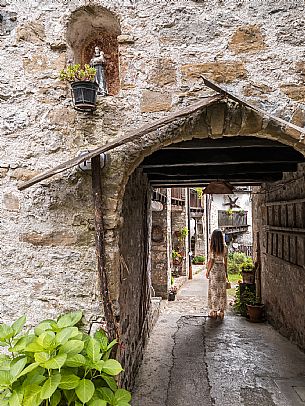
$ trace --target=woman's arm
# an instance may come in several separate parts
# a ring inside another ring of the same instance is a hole
[[[225,268],[226,278],[228,281],[228,274],[227,267],[228,251],[227,246],[225,250],[224,262]]]
[[[210,258],[208,261],[207,265],[206,278],[209,278],[209,275],[212,268],[214,264],[214,258]]]

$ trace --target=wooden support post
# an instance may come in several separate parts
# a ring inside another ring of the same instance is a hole
[[[108,288],[107,274],[105,268],[105,258],[104,235],[102,208],[102,199],[101,176],[101,171],[100,154],[91,159],[92,173],[92,181],[93,201],[95,217],[95,229],[96,249],[98,266],[99,282],[102,298],[107,326],[108,335],[110,340],[118,338],[117,327]]]

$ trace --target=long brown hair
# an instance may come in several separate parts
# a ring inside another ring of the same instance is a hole
[[[211,237],[210,246],[210,251],[214,252],[216,255],[223,254],[224,252],[224,248],[225,244],[224,243],[224,239],[222,231],[218,229],[215,229],[212,233]]]

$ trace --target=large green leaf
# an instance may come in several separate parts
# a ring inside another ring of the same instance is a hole
[[[14,335],[17,335],[22,329],[26,321],[26,316],[22,316],[14,322],[11,326],[14,332]]]
[[[78,335],[79,333],[79,331],[77,327],[66,327],[56,334],[56,338],[55,339],[57,344],[59,345],[63,345],[70,339]]]
[[[11,365],[10,372],[13,378],[16,378],[21,372],[24,368],[27,362],[27,358],[25,357],[26,358],[22,358],[16,361],[14,359],[11,363]]]
[[[56,347],[55,342],[55,333],[52,331],[45,331],[39,335],[36,340],[37,344],[48,350],[52,350]]]
[[[19,375],[18,378],[20,378],[20,377],[25,375],[29,373],[38,367],[40,365],[36,362],[34,363],[33,363],[29,365],[24,369],[23,370]]]
[[[102,360],[100,360],[92,363],[92,367],[100,372],[102,371],[103,367],[105,362]]]
[[[120,363],[117,361],[113,359],[108,359],[110,360],[105,361],[103,368],[103,372],[104,372],[110,375],[115,376],[117,375],[123,370]]]
[[[97,390],[100,394],[103,400],[107,401],[108,403],[112,405],[114,400],[114,395],[111,389],[103,387],[102,388],[98,388]]]
[[[118,389],[117,384],[114,378],[113,377],[106,374],[103,374],[102,372],[101,376],[107,384],[111,389],[112,391],[116,391]]]
[[[43,364],[42,366],[47,369],[60,369],[64,364],[67,358],[67,354],[61,354],[52,358]]]
[[[2,324],[0,324],[0,340],[3,341],[12,338],[15,334],[13,328],[4,323]]]
[[[79,384],[80,382],[80,378],[76,375],[70,372],[64,371],[62,371],[62,373],[61,380],[59,384],[59,388],[67,390],[71,390],[76,388]]]
[[[72,312],[64,315],[60,317],[59,318],[57,322],[58,327],[60,328],[71,327],[73,326],[80,321],[82,317],[82,312],[80,311],[76,311],[78,312]]]
[[[84,342],[79,340],[70,340],[67,342],[59,348],[59,354],[66,354],[70,356],[77,354],[78,354],[83,350],[84,346]]]
[[[36,336],[37,336],[41,335],[44,331],[51,330],[56,332],[57,330],[57,323],[53,320],[44,320],[35,327],[34,331]]]
[[[50,358],[50,354],[47,352],[37,352],[39,353],[35,353],[34,356],[35,361],[39,363],[39,364],[43,364],[49,360]]]
[[[23,406],[39,406],[41,402],[40,397],[41,387],[38,385],[34,384],[32,385],[26,386],[24,389]]]
[[[8,348],[8,351],[16,353],[19,352],[21,352],[32,342],[35,335],[28,335],[20,338],[15,341],[12,347]]]
[[[61,399],[61,392],[58,390],[56,390],[52,396],[50,400],[50,406],[57,406],[59,403]]]
[[[78,367],[82,366],[86,364],[86,358],[81,354],[75,354],[77,355],[68,356],[66,362],[65,361],[65,366],[72,367]]]
[[[92,381],[86,379],[82,379],[79,383],[78,387],[75,390],[77,396],[81,402],[85,403],[89,401],[92,397],[95,391],[95,389],[94,385]]]
[[[12,377],[9,371],[5,370],[1,370],[3,371],[0,371],[0,390],[4,389],[10,386],[12,379]]]
[[[35,384],[39,385],[46,380],[46,378],[43,374],[45,371],[45,369],[40,367],[36,367],[35,369],[26,374],[26,378],[23,383],[22,386],[24,387],[31,384]]]
[[[22,404],[23,396],[23,392],[21,388],[19,387],[13,391],[11,396],[9,399],[9,406],[21,406]]]
[[[121,403],[124,402],[127,404],[131,401],[131,396],[130,392],[124,389],[119,389],[115,392],[114,397],[114,405],[116,406],[120,406]]]
[[[97,399],[95,400],[89,401],[88,406],[107,406],[107,402],[105,400]]]
[[[30,352],[43,352],[45,349],[39,344],[38,344],[36,340],[32,342],[26,346],[25,351]]]
[[[100,358],[100,345],[98,341],[95,338],[91,337],[90,338],[86,347],[86,351],[89,358],[94,361],[98,361]]]
[[[49,399],[53,394],[56,390],[61,380],[61,374],[59,373],[54,373],[56,374],[52,374],[44,383],[42,387],[40,397],[41,395],[41,399]]]
[[[94,338],[97,339],[100,345],[101,350],[104,352],[107,350],[108,343],[108,339],[106,334],[103,330],[99,330],[101,331],[97,331],[94,335]]]

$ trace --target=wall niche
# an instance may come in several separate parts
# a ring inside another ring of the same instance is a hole
[[[94,49],[97,45],[104,53],[106,62],[105,67],[105,73],[108,90],[108,95],[114,95],[118,93],[120,89],[119,70],[119,66],[118,43],[117,38],[121,33],[120,26],[118,20],[114,14],[105,8],[98,6],[85,6],[78,9],[72,13],[67,26],[67,33],[66,38],[74,59],[73,63],[77,63],[84,64],[89,63],[94,54]]]

